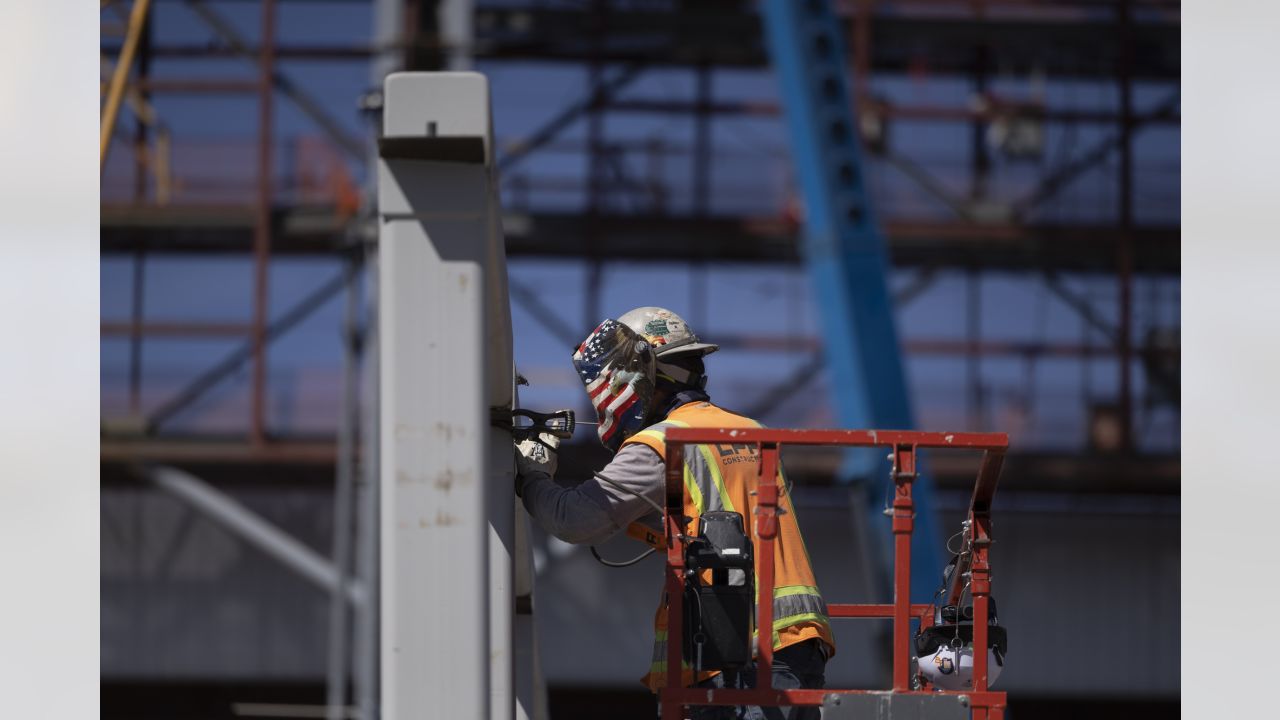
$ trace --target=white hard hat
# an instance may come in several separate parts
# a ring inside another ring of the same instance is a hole
[[[918,657],[918,671],[934,686],[944,690],[956,691],[973,689],[973,644],[969,643],[957,648],[950,645],[940,645],[934,653]],[[988,649],[987,684],[989,688],[993,685],[1003,669],[1003,664],[993,649]]]
[[[695,354],[699,356],[707,355],[719,349],[718,345],[701,342],[681,317],[672,311],[661,307],[647,306],[634,309],[621,316],[618,321],[645,338],[654,348],[657,358],[669,360],[680,355]]]
[[[916,649],[919,673],[935,686],[945,690],[973,690],[973,662],[974,650],[972,621],[923,627],[916,635]],[[988,642],[987,683],[989,689],[1001,673],[1007,651],[1007,631],[1002,625],[988,623]]]

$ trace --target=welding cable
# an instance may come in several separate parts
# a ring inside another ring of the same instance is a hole
[[[619,568],[634,565],[655,552],[657,548],[650,548],[643,553],[630,560],[618,562],[606,560],[599,553],[593,544],[589,549],[594,558],[602,564],[611,567]],[[636,491],[617,482],[597,470],[593,475],[598,479],[603,481],[614,487],[637,497],[649,504],[661,515],[664,509],[655,502]]]
[[[636,564],[655,552],[657,548],[650,548],[641,554],[630,560],[624,561],[611,561],[604,558],[599,554],[594,545],[589,547],[591,553],[596,560],[602,564],[609,567],[620,568],[627,567]]]

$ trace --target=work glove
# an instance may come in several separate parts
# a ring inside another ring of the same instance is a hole
[[[560,439],[548,433],[541,433],[537,436],[525,439],[515,444],[517,471],[516,495],[521,495],[524,483],[531,481],[541,473],[549,478],[554,476],[558,463],[558,450]]]

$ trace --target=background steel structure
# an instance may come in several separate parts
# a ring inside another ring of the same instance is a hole
[[[1177,352],[1176,344],[1134,345],[1133,273],[1177,273],[1177,226],[1134,223],[1132,139],[1144,127],[1177,121],[1176,3],[1135,3],[1145,22],[1134,23],[1129,3],[953,3],[917,1],[897,4],[856,3],[846,22],[852,28],[854,104],[884,122],[967,123],[975,128],[970,185],[980,189],[992,167],[991,152],[981,140],[984,128],[1019,111],[1045,123],[1116,125],[1116,133],[1064,164],[1013,205],[1013,220],[993,223],[974,220],[975,208],[932,184],[928,170],[904,158],[889,158],[955,209],[955,220],[921,222],[892,217],[883,222],[894,265],[922,267],[922,276],[940,268],[1005,269],[1043,275],[1047,286],[1079,310],[1112,346],[1013,345],[984,342],[907,341],[905,352],[983,357],[1115,356],[1120,388],[1116,395],[1123,446],[1131,446],[1134,360],[1156,367]],[[711,122],[715,117],[778,114],[777,105],[715,102],[707,68],[764,66],[760,19],[741,3],[714,4],[716,9],[693,10],[661,2],[618,11],[599,1],[582,10],[553,5],[477,7],[474,56],[483,63],[545,61],[601,67],[625,63],[566,109],[499,157],[505,190],[517,196],[527,188],[555,185],[521,173],[521,162],[552,143],[579,118],[588,120],[586,212],[569,214],[534,210],[512,219],[508,242],[512,256],[586,257],[596,264],[618,259],[798,261],[795,218],[738,218],[708,211]],[[322,449],[268,443],[264,415],[269,343],[328,295],[319,292],[274,323],[266,314],[271,254],[335,254],[368,237],[354,208],[359,201],[350,179],[334,179],[320,206],[281,200],[273,177],[272,100],[278,93],[302,108],[357,173],[360,144],[274,65],[276,58],[368,61],[381,47],[275,47],[272,35],[275,1],[262,3],[261,34],[254,48],[217,14],[217,3],[190,1],[216,39],[203,47],[159,44],[143,24],[130,89],[144,102],[157,93],[255,93],[260,107],[254,196],[248,205],[175,204],[148,175],[160,163],[148,123],[138,121],[133,140],[135,188],[129,201],[103,200],[103,253],[133,255],[135,299],[131,318],[103,318],[103,337],[127,337],[131,342],[130,412],[141,413],[143,343],[147,339],[245,337],[246,347],[146,418],[133,418],[151,433],[246,359],[251,361],[250,454],[313,456]],[[968,74],[978,88],[999,64],[1019,61],[1038,40],[1101,43],[1095,63],[1072,66],[1055,53],[1037,57],[1045,72],[1074,76],[1116,75],[1121,107],[1105,113],[1001,106],[994,95],[973,107],[901,106],[866,96],[873,72],[909,70],[911,59],[891,43],[908,30],[928,44],[933,71]],[[601,137],[605,116],[654,113],[690,115],[698,129],[690,153],[693,212],[618,213],[611,210],[632,183],[607,171],[629,148]],[[158,253],[246,253],[254,261],[254,311],[248,323],[148,322],[143,314],[147,256]],[[1117,222],[1074,226],[1035,220],[1040,209],[1093,166],[1117,158]],[[695,102],[616,98],[643,70],[685,62],[699,81]],[[258,79],[153,80],[150,67],[169,58],[251,57]],[[1061,282],[1063,271],[1113,272],[1119,297],[1112,322]],[[1134,110],[1131,86],[1138,81],[1174,83],[1169,99],[1144,112]],[[402,26],[399,48],[409,69],[437,44],[428,34]],[[635,35],[667,53],[635,58],[610,46],[635,44]],[[576,30],[588,21],[599,26],[597,48],[585,47]],[[584,317],[596,316],[598,274],[591,275]],[[946,16],[877,15],[898,8],[926,7]],[[422,17],[429,6],[406,3],[406,17]],[[673,37],[659,42],[650,35],[664,22]],[[104,57],[120,51],[112,37],[104,36]],[[1022,11],[1015,21],[991,16],[1010,8]],[[972,43],[972,58],[955,49]],[[702,51],[684,61],[694,42]],[[1005,47],[1014,35],[1022,38],[1016,48]],[[742,338],[757,346],[769,338]],[[1114,24],[1104,17],[1114,7]]]
[[[272,351],[340,296],[353,299],[352,322],[331,362],[356,376],[370,365],[371,308],[363,278],[373,236],[370,196],[362,187],[374,156],[373,125],[363,132],[315,86],[297,80],[297,68],[333,64],[369,69],[371,91],[389,69],[435,69],[466,62],[482,71],[531,66],[582,73],[581,91],[519,135],[496,138],[508,255],[516,262],[569,259],[585,263],[581,308],[563,308],[514,276],[510,296],[551,336],[572,341],[601,317],[606,273],[621,263],[680,262],[704,279],[722,263],[769,269],[803,263],[800,196],[760,212],[725,202],[726,125],[742,121],[779,122],[788,100],[735,92],[738,74],[765,73],[771,64],[761,15],[750,2],[474,2],[327,0],[314,7],[361,7],[376,18],[369,37],[281,40],[280,12],[305,5],[293,0],[108,0],[103,3],[104,155],[101,247],[105,263],[128,272],[127,310],[102,317],[103,347],[123,348],[128,370],[103,386],[123,399],[104,403],[102,449],[104,491],[136,493],[139,462],[178,467],[254,503],[255,487],[343,498],[353,478],[352,502],[320,503],[341,528],[372,507],[367,421],[369,391],[361,388],[323,432],[292,430],[272,417]],[[890,292],[900,313],[950,275],[965,277],[959,334],[901,338],[904,359],[949,358],[964,363],[965,430],[995,429],[984,367],[1016,361],[1028,370],[1067,362],[1083,375],[1089,443],[1071,450],[1022,446],[1007,459],[1005,490],[1167,499],[1179,490],[1177,446],[1145,447],[1135,424],[1154,402],[1178,412],[1177,294],[1152,301],[1174,317],[1173,328],[1136,312],[1146,279],[1177,279],[1180,261],[1177,213],[1143,211],[1142,178],[1178,171],[1153,164],[1141,150],[1147,134],[1176,132],[1179,121],[1179,3],[1160,0],[855,0],[834,5],[844,36],[859,138],[874,186],[895,182],[915,192],[914,205],[878,205],[888,261],[899,279]],[[250,263],[249,314],[243,320],[188,319],[153,312],[165,298],[151,293],[168,262],[232,259]],[[1033,279],[1087,328],[1078,341],[992,335],[983,292],[995,277]],[[822,338],[733,330],[705,323],[696,327],[728,350],[763,351],[796,358],[796,373],[758,391],[751,410],[758,415],[811,384],[824,366]],[[254,100],[254,134],[206,147],[165,112],[174,97],[231,104]],[[964,166],[946,168],[891,141],[902,128],[965,132]],[[334,273],[299,295],[272,303],[274,268],[311,258],[338,262]],[[207,347],[199,370],[181,384],[162,383],[145,359],[160,347]],[[238,387],[244,387],[243,420],[232,431],[194,429],[187,417]],[[1031,167],[992,142],[993,132],[1035,127],[1058,138]],[[370,571],[369,543],[317,528],[320,546],[357,578]],[[887,81],[939,77],[965,88],[959,96],[915,98],[885,91]],[[787,461],[798,482],[821,485],[835,474],[839,456],[817,454]],[[621,122],[655,118],[688,127],[678,138],[639,138],[619,132]],[[965,486],[964,464],[938,458],[930,472],[942,493]],[[575,478],[607,458],[586,444],[565,457],[561,473]],[[1006,89],[1009,76],[1046,78],[1061,91],[1028,98]],[[179,8],[196,19],[206,35],[171,34],[158,18]],[[659,94],[645,82],[655,75],[688,77],[689,93]],[[315,134],[288,136],[281,131],[281,113],[297,114]],[[1073,103],[1076,86],[1111,88],[1103,102]],[[202,175],[210,155],[233,158],[237,172]],[[692,320],[707,316],[707,292],[694,290],[689,298]],[[1011,191],[999,181],[1008,166],[1032,179]],[[1091,193],[1093,211],[1072,216],[1081,193]],[[376,117],[379,97],[350,98]],[[1113,378],[1098,382],[1090,369],[1101,362]],[[446,31],[441,8],[455,13]],[[1115,289],[1098,296],[1101,280]]]

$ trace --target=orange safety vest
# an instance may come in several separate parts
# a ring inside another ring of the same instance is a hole
[[[820,638],[827,647],[828,656],[834,655],[835,649],[825,604],[816,583],[784,475],[779,464],[779,530],[775,540],[775,587],[773,595],[773,649],[777,650],[813,638]],[[758,479],[759,453],[753,444],[684,445],[684,514],[692,518],[688,532],[697,527],[697,520],[703,511],[725,510],[741,513],[749,533],[757,501],[753,493]],[[757,428],[760,424],[748,418],[731,413],[708,402],[694,402],[677,407],[665,420],[629,437],[623,444],[645,444],[666,460],[665,430],[670,427]],[[655,616],[655,640],[650,671],[642,680],[653,692],[666,684],[667,607],[665,590]],[[686,663],[683,667],[684,687],[693,685],[693,670]],[[699,675],[698,681],[715,676],[719,671],[705,671]]]

